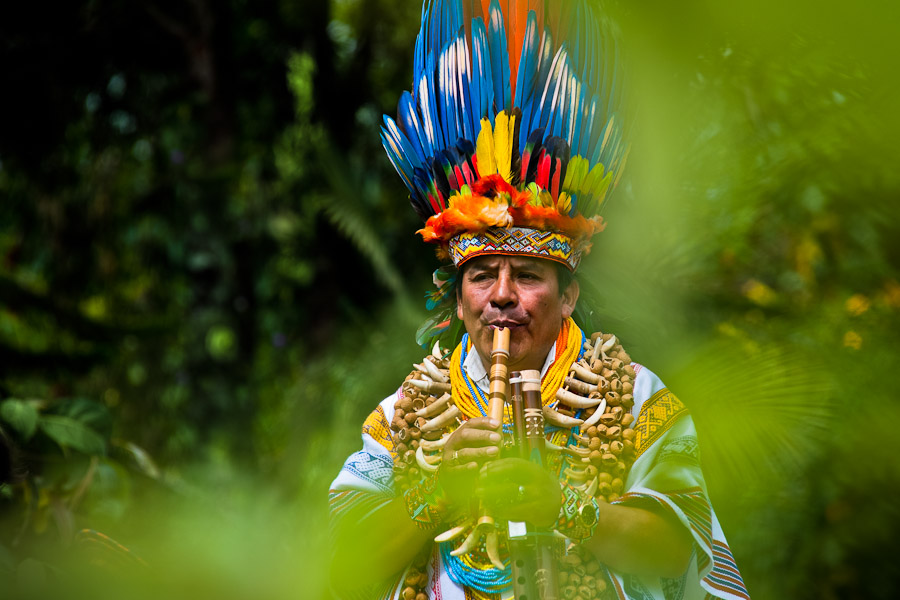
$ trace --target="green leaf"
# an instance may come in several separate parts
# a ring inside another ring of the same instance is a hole
[[[6,399],[0,406],[0,417],[21,434],[25,441],[29,440],[35,432],[37,427],[39,417],[37,407],[31,402],[25,400],[13,399]]]
[[[112,440],[113,445],[123,449],[126,453],[130,455],[141,472],[151,478],[156,479],[160,478],[160,472],[152,457],[144,449],[130,441],[116,440]]]
[[[68,417],[56,415],[44,415],[39,422],[39,426],[44,433],[64,448],[71,448],[87,454],[105,454],[105,441],[96,431],[76,420]]]

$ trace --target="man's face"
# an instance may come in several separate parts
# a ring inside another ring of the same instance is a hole
[[[559,293],[556,269],[552,262],[538,258],[495,255],[475,257],[464,266],[457,311],[482,360],[490,362],[494,327],[507,327],[511,330],[509,370],[540,369],[560,330],[563,320],[572,315],[580,288],[574,280],[563,293]]]

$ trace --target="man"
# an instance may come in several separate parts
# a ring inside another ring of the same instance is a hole
[[[749,598],[705,495],[693,425],[684,407],[651,372],[634,363],[612,334],[584,335],[572,319],[580,289],[572,274],[602,223],[596,213],[612,186],[624,152],[616,119],[597,113],[605,105],[611,113],[615,98],[594,93],[614,88],[615,69],[598,69],[587,55],[570,57],[560,37],[567,31],[573,48],[608,45],[613,34],[584,1],[564,8],[468,4],[453,0],[426,3],[417,47],[414,80],[417,97],[405,93],[400,102],[400,127],[387,117],[383,137],[388,154],[408,186],[413,207],[428,221],[420,233],[454,264],[435,273],[441,290],[431,299],[439,314],[428,333],[437,346],[394,394],[380,403],[363,425],[363,450],[349,457],[330,490],[335,540],[331,582],[339,596],[414,599],[512,597],[509,522],[526,522],[533,528],[556,531],[570,542],[555,548],[560,596],[568,598]],[[507,413],[501,423],[486,416],[492,336],[497,327],[510,329],[509,371],[540,371],[540,392],[551,456],[544,465],[506,455],[512,417]],[[467,332],[460,342],[453,333],[458,322]]]

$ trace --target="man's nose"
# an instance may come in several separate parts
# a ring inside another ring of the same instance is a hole
[[[491,303],[498,308],[503,308],[515,304],[517,299],[515,287],[512,279],[508,274],[500,273],[492,290]]]

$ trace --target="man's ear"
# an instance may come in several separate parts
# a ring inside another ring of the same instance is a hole
[[[573,278],[563,293],[561,298],[562,308],[562,317],[567,320],[574,312],[580,292],[580,287],[577,279]]]

